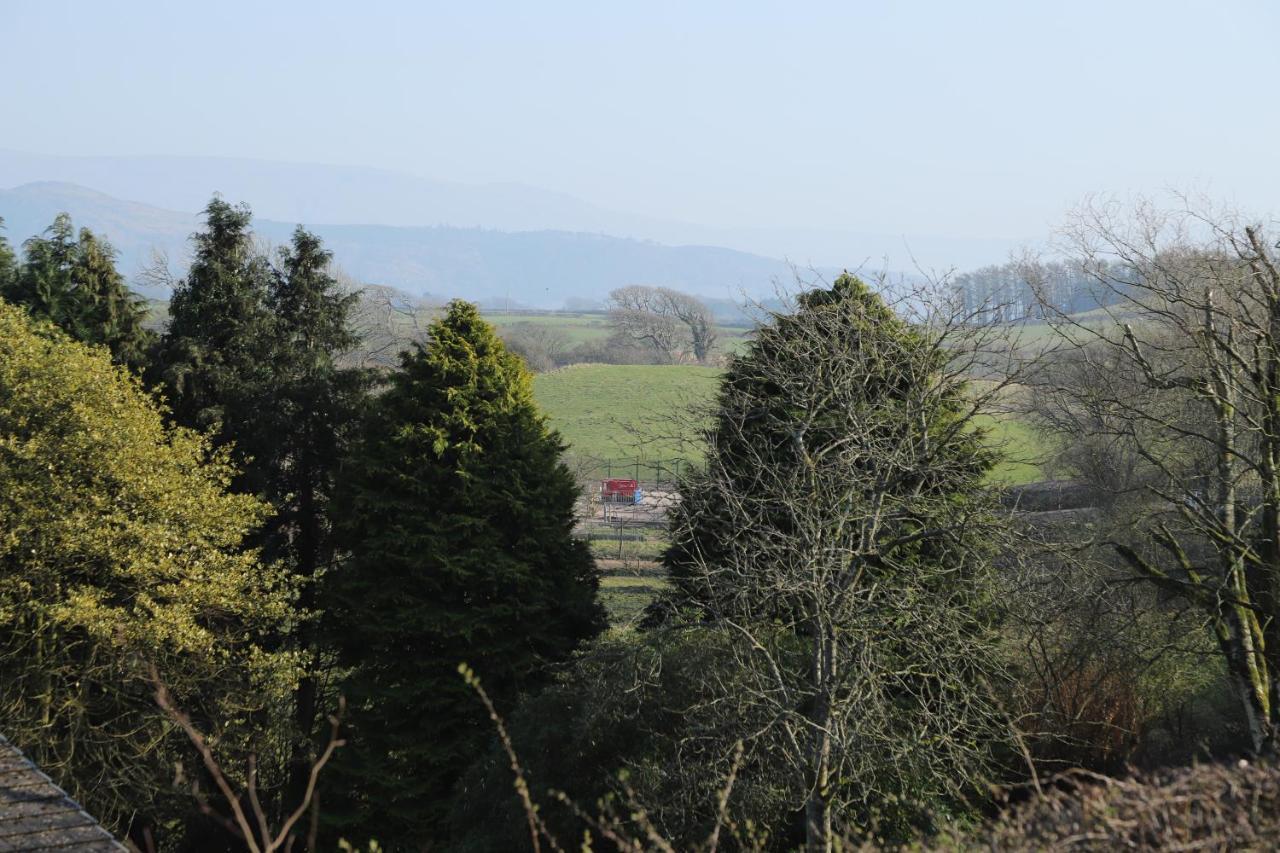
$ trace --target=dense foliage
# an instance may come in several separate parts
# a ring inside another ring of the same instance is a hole
[[[491,735],[489,723],[455,668],[465,660],[491,684],[500,710],[511,711],[519,694],[544,682],[548,665],[564,658],[601,628],[602,612],[596,598],[598,575],[584,544],[572,538],[577,487],[559,458],[563,448],[533,404],[530,376],[470,304],[456,301],[430,329],[428,344],[402,356],[402,367],[372,404],[362,442],[343,474],[337,516],[349,556],[326,583],[326,625],[348,675],[342,687],[351,705],[350,741],[328,790],[326,812],[349,836],[374,837],[393,846],[440,837],[456,778]]]
[[[108,347],[115,361],[136,369],[141,368],[154,336],[144,325],[146,314],[145,302],[130,290],[115,266],[115,251],[107,241],[83,227],[77,234],[68,215],[59,215],[42,236],[32,237],[23,244],[23,259],[21,265],[15,265],[11,249],[0,239],[0,297],[25,308],[35,317],[50,320],[79,341]]]
[[[118,832],[136,816],[141,823],[191,814],[188,796],[170,784],[174,761],[191,759],[153,702],[145,666],[153,662],[176,696],[211,729],[225,757],[251,745],[265,752],[274,719],[293,677],[291,658],[266,646],[263,640],[291,619],[292,591],[282,574],[240,545],[266,517],[267,508],[251,496],[228,494],[226,486],[235,472],[224,453],[212,453],[204,437],[169,426],[135,379],[111,363],[106,353],[89,349],[0,301],[0,707],[5,733]]]
[[[636,835],[644,830],[631,814],[639,806],[657,830],[678,849],[690,849],[713,829],[721,794],[739,742],[749,730],[763,734],[746,740],[727,815],[735,831],[786,850],[803,841],[803,833],[795,819],[795,803],[803,797],[803,782],[788,768],[786,740],[760,704],[745,708],[734,697],[751,689],[753,679],[736,658],[733,638],[725,632],[698,625],[684,625],[658,631],[609,633],[563,669],[553,685],[522,703],[508,721],[512,740],[527,773],[531,792],[553,834],[563,840],[578,838],[586,827],[578,814],[551,792],[563,792],[571,802],[589,808],[603,802]],[[526,850],[529,839],[521,821],[520,804],[511,792],[511,771],[506,757],[496,745],[466,774],[455,798],[452,820],[458,850]],[[803,666],[803,651],[797,643],[774,644],[792,666]]]
[[[3,232],[4,228],[4,220],[0,216],[0,292],[6,292],[17,273],[17,260],[12,248]]]

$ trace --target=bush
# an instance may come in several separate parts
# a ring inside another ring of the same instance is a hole
[[[952,838],[939,849],[990,849],[1153,850],[1158,849],[1255,850],[1276,849],[1280,844],[1280,769],[1273,764],[1255,764],[1243,761],[1233,765],[1205,765],[1119,781],[1080,770],[1057,778],[1049,791],[1013,808],[981,832],[967,838]]]
[[[257,750],[264,788],[278,778],[282,704],[296,676],[289,654],[267,650],[277,632],[291,624],[293,595],[284,573],[263,564],[242,542],[264,519],[268,508],[252,496],[228,494],[226,485],[235,473],[224,452],[211,452],[205,437],[169,426],[136,379],[111,363],[109,350],[81,345],[47,324],[34,324],[24,312],[0,300],[0,723],[9,737],[114,831],[125,832],[131,822],[176,823],[195,812],[195,804],[170,782],[175,761],[193,759],[185,741],[156,706],[146,674],[151,662],[183,705],[208,725],[219,752],[238,768],[250,744]]]
[[[568,351],[562,356],[560,364],[591,363],[630,365],[665,364],[670,362],[651,348],[640,346],[630,339],[616,333],[605,339],[586,341]]]
[[[513,325],[501,331],[500,336],[509,351],[519,356],[531,372],[545,372],[562,365],[569,346],[569,339],[557,330],[533,323],[523,322]]]
[[[549,791],[559,790],[588,814],[599,814],[613,804],[642,805],[658,831],[681,850],[704,839],[717,818],[717,797],[732,766],[736,745],[734,731],[756,732],[744,745],[743,762],[728,804],[728,820],[741,833],[750,825],[775,831],[784,850],[803,840],[803,834],[787,837],[788,827],[800,828],[794,813],[803,796],[783,770],[788,759],[782,733],[758,712],[733,700],[743,673],[734,663],[735,646],[727,633],[709,628],[689,627],[645,633],[615,632],[598,641],[562,672],[555,685],[524,701],[507,720],[513,744],[526,771],[532,795],[553,833],[564,845],[581,837],[585,824]],[[452,819],[459,851],[526,850],[528,837],[508,762],[495,742],[488,755],[471,769],[457,789]],[[633,823],[625,829],[642,834]]]
[[[1199,614],[1164,598],[1145,584],[1134,584],[1109,547],[1090,543],[1107,540],[1125,519],[1117,507],[1105,518],[1093,513],[1038,513],[1024,528],[1024,552],[1008,555],[1002,576],[1006,618],[1001,634],[1015,688],[1008,703],[1043,774],[1078,767],[1101,773],[1118,773],[1135,764],[1147,769],[1232,753],[1244,746],[1239,709],[1231,706],[1225,668],[1216,653],[1215,642]]]

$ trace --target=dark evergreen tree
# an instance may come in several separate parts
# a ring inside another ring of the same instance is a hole
[[[402,356],[402,366],[372,410],[365,438],[344,474],[337,513],[348,556],[326,587],[326,614],[341,662],[352,669],[342,689],[350,702],[350,745],[341,753],[326,796],[325,814],[351,839],[375,837],[391,849],[418,849],[441,841],[451,793],[460,775],[492,736],[491,724],[456,669],[467,661],[483,679],[502,713],[511,710],[518,695],[543,683],[550,664],[561,661],[603,626],[596,567],[585,545],[572,537],[577,486],[560,458],[564,446],[535,408],[529,374],[469,303],[457,301],[430,327],[428,344]]]
[[[12,254],[7,245],[0,247],[0,294],[9,301],[22,306],[34,317],[51,321],[82,342],[106,346],[116,362],[140,369],[155,336],[144,326],[146,315],[145,301],[130,290],[115,266],[115,251],[108,242],[84,227],[77,234],[68,214],[59,215],[43,235],[25,241],[23,262],[15,272],[12,268]]]
[[[17,275],[17,265],[16,258],[11,246],[4,234],[4,219],[0,216],[0,295],[6,294],[11,283]]]
[[[369,385],[367,371],[339,365],[338,357],[356,347],[360,340],[350,327],[349,316],[358,294],[343,292],[330,271],[332,257],[317,237],[300,227],[296,229],[290,246],[281,250],[267,300],[273,323],[271,340],[273,377],[269,403],[259,411],[262,449],[269,497],[278,510],[269,527],[269,550],[284,559],[305,580],[298,603],[306,613],[316,608],[316,574],[332,562],[333,542],[330,509],[336,471],[354,434]],[[312,761],[309,736],[315,731],[321,697],[317,677],[323,665],[323,645],[314,621],[306,622],[297,643],[311,661],[297,693],[295,716],[301,738],[293,756],[288,802],[302,801]]]
[[[175,421],[183,425],[211,433],[216,446],[234,443],[241,459],[263,460],[261,414],[269,399],[273,368],[271,363],[272,323],[268,302],[273,276],[269,261],[254,247],[250,210],[215,197],[205,208],[206,229],[193,235],[194,257],[186,275],[177,284],[170,302],[170,322],[160,345],[153,370],[167,392]],[[240,491],[265,492],[263,465],[249,464],[237,485]]]
[[[50,321],[77,337],[76,330],[72,328],[77,314],[75,287],[71,274],[74,262],[75,248],[74,230],[68,215],[60,214],[42,236],[29,239],[24,244],[24,263],[20,266],[5,295],[7,300],[24,308],[35,318]]]
[[[815,289],[800,295],[795,313],[774,315],[740,354],[729,359],[706,442],[715,462],[712,478],[695,471],[680,488],[682,499],[670,513],[673,540],[662,560],[675,591],[650,608],[649,624],[668,618],[673,608],[697,603],[706,597],[702,567],[724,561],[729,553],[747,548],[752,536],[772,538],[788,534],[790,509],[779,504],[766,529],[742,530],[724,504],[725,489],[747,501],[772,499],[776,472],[801,468],[806,447],[831,448],[853,439],[869,447],[909,443],[928,433],[936,438],[937,457],[927,466],[910,459],[910,468],[869,475],[876,466],[893,466],[892,460],[869,453],[859,474],[866,474],[868,486],[903,496],[962,494],[979,486],[996,459],[979,432],[965,426],[972,413],[960,389],[930,401],[925,411],[906,417],[907,405],[920,409],[918,383],[942,369],[945,353],[929,345],[858,278],[845,272],[827,289]],[[841,364],[857,362],[855,398],[882,411],[875,434],[853,434],[866,426],[836,401],[850,397],[848,389],[823,389],[823,383],[842,381]]]
[[[304,615],[315,611],[317,573],[331,562],[333,550],[329,509],[335,474],[354,431],[367,387],[367,373],[340,365],[339,358],[359,342],[348,321],[356,295],[343,293],[330,271],[331,257],[318,238],[299,227],[275,266],[255,248],[248,207],[234,207],[215,196],[206,209],[206,230],[194,236],[195,259],[171,300],[171,323],[160,348],[155,371],[169,391],[175,419],[185,425],[212,431],[215,444],[233,444],[243,472],[234,487],[264,497],[276,510],[257,540],[267,558],[281,561],[304,580],[297,606]],[[295,696],[295,731],[289,734],[288,802],[300,802],[312,756],[312,742],[318,707],[332,697],[320,696],[317,678],[325,655],[313,619],[303,619],[297,633],[279,640],[304,654],[308,666]]]

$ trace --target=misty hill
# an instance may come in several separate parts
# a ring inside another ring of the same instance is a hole
[[[52,181],[92,187],[117,198],[127,198],[167,210],[194,211],[201,208],[215,189],[231,200],[247,202],[264,219],[312,224],[359,223],[382,225],[480,227],[505,231],[564,231],[615,235],[673,245],[710,245],[787,259],[801,266],[880,266],[887,260],[891,269],[911,269],[915,259],[930,267],[975,267],[1004,260],[1016,242],[1004,239],[977,239],[930,235],[876,234],[836,228],[718,226],[666,220],[603,208],[566,194],[516,183],[470,184],[435,180],[385,169],[230,158],[158,156],[55,156],[0,150],[0,187]]]
[[[346,273],[363,282],[391,285],[417,295],[458,296],[480,301],[504,299],[542,307],[558,307],[568,299],[601,299],[611,288],[634,283],[663,285],[712,298],[738,298],[743,294],[769,294],[775,281],[792,281],[792,269],[782,261],[728,249],[704,246],[673,246],[609,236],[561,231],[507,232],[476,228],[325,224],[308,226],[321,235]],[[16,244],[47,227],[59,211],[71,212],[75,222],[107,236],[120,252],[120,269],[132,279],[150,260],[154,249],[166,253],[175,269],[185,265],[188,236],[199,227],[198,215],[124,200],[74,184],[42,182],[0,191],[0,216],[5,219],[8,239]],[[255,231],[272,244],[286,242],[294,226],[291,222],[255,218]]]
[[[160,156],[106,157],[62,157],[0,150],[0,187],[50,181],[88,185],[117,198],[130,198],[169,210],[198,210],[215,190],[228,199],[247,202],[264,218],[288,222],[381,224],[407,226],[477,226],[509,231],[526,230],[605,231],[628,234],[635,231],[608,227],[611,214],[570,196],[516,184],[475,185],[431,180],[383,169],[228,158]]]

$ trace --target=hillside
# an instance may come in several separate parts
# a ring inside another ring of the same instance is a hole
[[[55,181],[93,187],[115,197],[133,199],[161,209],[197,211],[215,189],[229,199],[244,200],[265,218],[288,222],[474,227],[511,231],[560,231],[613,234],[670,245],[709,245],[789,259],[801,268],[888,263],[896,270],[913,269],[917,262],[942,269],[991,263],[1005,257],[1020,241],[935,234],[878,233],[839,227],[711,225],[669,220],[606,208],[562,192],[513,182],[471,183],[433,179],[389,169],[229,157],[158,156],[57,156],[0,149],[0,187]]]
[[[609,462],[620,469],[640,460],[652,471],[654,465],[672,465],[676,459],[687,460],[695,455],[687,443],[693,431],[688,422],[690,410],[707,403],[717,386],[718,368],[683,365],[619,365],[581,364],[563,368],[535,376],[535,395],[541,408],[569,446],[569,456],[593,471]],[[642,478],[653,479],[648,473],[642,472]]]
[[[582,364],[563,368],[535,376],[535,394],[538,404],[569,446],[568,456],[584,478],[637,475],[644,480],[662,479],[698,456],[695,413],[709,403],[718,386],[719,369],[688,365],[667,366]],[[1009,415],[983,418],[981,423],[1005,459],[991,477],[996,482],[1016,484],[1041,480],[1042,447],[1032,427]]]
[[[598,234],[563,231],[500,231],[477,228],[331,225],[308,225],[325,240],[341,267],[357,280],[393,286],[418,295],[466,298],[477,301],[506,300],[539,307],[559,307],[568,299],[601,300],[612,288],[637,283],[668,286],[702,296],[721,299],[773,293],[774,281],[791,281],[794,272],[786,262],[748,253],[709,246],[674,246]],[[187,252],[187,237],[199,227],[197,215],[124,200],[74,184],[41,182],[0,191],[0,217],[4,218],[9,239],[15,244],[44,229],[60,211],[70,212],[77,223],[105,234],[121,252],[120,268],[133,279],[150,260],[154,249],[165,253],[178,268]],[[295,224],[268,219],[255,219],[255,229],[263,239],[277,244],[287,240]]]

